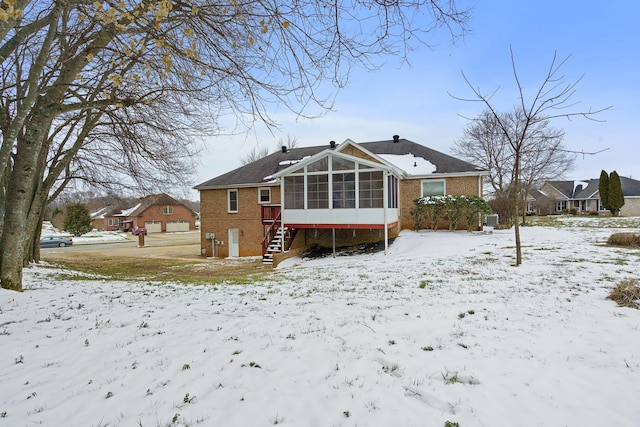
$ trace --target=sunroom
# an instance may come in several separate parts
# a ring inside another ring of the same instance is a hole
[[[293,229],[354,229],[384,230],[385,241],[387,238],[388,228],[398,224],[398,180],[402,171],[386,163],[381,163],[331,150],[326,150],[311,157],[303,159],[272,176],[281,181],[281,226]]]

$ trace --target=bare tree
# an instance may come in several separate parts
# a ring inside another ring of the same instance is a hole
[[[242,165],[246,165],[260,159],[265,157],[271,153],[267,147],[261,147],[255,146],[250,152],[240,158]],[[276,151],[279,151],[285,149],[289,150],[297,147],[298,143],[298,137],[293,137],[289,134],[287,134],[286,138],[281,138],[277,141],[276,146]]]
[[[541,121],[532,126],[527,139],[522,145],[520,175],[516,177],[514,167],[514,154],[508,139],[505,135],[496,118],[490,110],[485,110],[465,128],[462,138],[455,143],[452,151],[459,156],[489,171],[487,181],[494,199],[499,201],[512,198],[514,194],[514,186],[516,178],[521,182],[519,194],[522,207],[526,202],[526,196],[534,187],[542,182],[559,178],[573,168],[575,156],[563,146],[564,131],[553,128],[548,120]],[[514,111],[497,113],[502,125],[508,126],[511,140],[515,140],[519,123],[525,118],[521,111]],[[517,219],[508,217],[514,210],[509,206],[504,212],[499,212],[504,222],[511,224]],[[524,214],[524,208],[520,212]]]
[[[549,124],[553,119],[583,117],[595,121],[595,115],[610,108],[582,111],[571,110],[576,105],[572,100],[581,78],[573,82],[566,82],[564,76],[560,74],[561,67],[567,62],[568,58],[559,61],[554,53],[551,63],[541,83],[530,95],[526,93],[518,75],[514,54],[512,48],[510,52],[513,75],[516,85],[518,103],[511,114],[502,115],[492,101],[492,94],[486,94],[474,86],[463,72],[463,77],[473,94],[472,98],[455,98],[467,101],[480,102],[495,122],[495,126],[508,144],[509,154],[506,158],[510,163],[512,172],[511,199],[516,218],[519,217],[523,176],[527,174],[535,174],[537,160],[528,163],[526,159],[534,152],[545,152],[535,148],[546,141],[549,134]],[[516,251],[516,267],[522,263],[522,258],[519,221],[514,222]]]
[[[293,149],[297,147],[299,142],[297,137],[294,137],[287,133],[286,138],[279,138],[279,139],[277,143],[277,149],[280,150],[284,147],[289,150]]]
[[[59,183],[88,176],[99,169],[91,166],[94,162],[109,166],[100,143],[119,147],[108,152],[133,169],[134,182],[147,171],[148,159],[159,159],[167,168],[175,165],[158,157],[162,149],[173,149],[171,143],[189,153],[191,141],[180,139],[192,126],[215,134],[217,118],[230,113],[249,127],[258,121],[275,127],[267,112],[274,102],[302,115],[310,104],[329,109],[335,95],[333,88],[325,93],[326,81],[341,89],[347,83],[350,69],[355,65],[376,69],[379,54],[405,54],[418,44],[425,44],[429,31],[443,26],[450,29],[454,37],[465,31],[469,12],[457,9],[454,0],[412,0],[404,2],[363,1],[356,4],[339,2],[240,0],[225,6],[205,0],[75,0],[13,0],[4,2],[0,20],[0,130],[2,137],[0,149],[0,280],[3,288],[21,290],[22,270],[34,235],[29,222],[41,218],[47,190],[56,191],[44,177]],[[152,121],[144,130],[156,146],[136,144],[121,151],[130,132],[142,134],[137,129],[162,106],[170,106],[173,114],[156,114],[169,122]],[[415,14],[426,12],[432,16],[432,24],[416,26]],[[107,126],[122,132],[114,136],[99,132]],[[74,137],[55,132],[66,128]],[[166,135],[174,135],[162,145]]]
[[[250,152],[240,158],[241,164],[246,165],[265,157],[270,154],[269,149],[265,147],[254,146]]]

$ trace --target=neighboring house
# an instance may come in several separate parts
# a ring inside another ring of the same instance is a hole
[[[394,140],[359,143],[348,140],[337,146],[333,141],[327,146],[288,149],[284,147],[280,151],[205,182],[195,187],[200,192],[201,242],[203,255],[223,257],[246,256],[263,256],[264,262],[270,262],[274,254],[290,248],[294,249],[316,245],[328,247],[367,242],[388,242],[388,238],[396,236],[400,230],[414,227],[411,215],[415,199],[426,195],[463,194],[482,196],[482,181],[487,172],[471,164],[394,135]]]
[[[92,219],[95,228],[107,230],[117,230],[128,231],[138,227],[145,227],[149,233],[158,232],[170,232],[196,230],[196,214],[189,207],[167,195],[163,193],[140,198],[133,206],[127,207],[104,208],[92,213]]]
[[[107,207],[102,207],[90,212],[91,223],[92,229],[103,230],[107,229],[105,226],[105,216],[110,212],[110,206],[105,206]]]
[[[528,208],[534,213],[543,215],[564,213],[566,212],[587,213],[591,212],[608,213],[601,203],[599,192],[599,179],[591,179],[584,181],[549,181],[543,184],[539,190],[533,191],[528,194],[535,200],[529,201]],[[619,213],[623,216],[640,216],[640,181],[625,177],[620,177],[625,203]]]

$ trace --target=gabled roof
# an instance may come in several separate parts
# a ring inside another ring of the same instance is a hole
[[[299,162],[290,165],[270,177],[266,177],[265,179],[278,178],[295,171],[320,159],[330,155],[348,160],[354,159],[354,157],[337,150],[325,149],[314,155],[303,159]],[[404,171],[387,162],[383,159],[372,153],[366,152],[366,154],[372,156],[373,161],[359,157],[357,158],[357,162],[374,168],[378,168],[392,171],[399,175],[404,174]]]
[[[159,193],[161,194],[150,195],[139,199],[135,205],[127,207],[120,206],[109,210],[105,216],[133,217],[138,216],[151,206],[158,205],[166,206],[173,205],[183,205],[193,212],[189,207],[164,193]]]
[[[109,210],[109,206],[106,206],[98,209],[90,213],[90,218],[93,220],[104,219]]]
[[[564,196],[565,198],[570,199],[574,198],[574,193],[577,187],[576,182],[585,182],[583,181],[575,181],[564,180],[560,181],[547,181],[547,184],[550,185]],[[582,188],[580,186],[580,191]]]
[[[547,183],[563,194],[568,199],[587,199],[599,197],[599,179],[592,179],[584,181],[548,181]],[[624,197],[640,197],[640,181],[621,176],[620,179]]]
[[[256,161],[204,182],[194,187],[198,190],[213,188],[236,186],[269,185],[271,176],[305,159],[330,148],[328,146],[321,146],[298,148],[291,149],[286,152],[279,151]],[[343,144],[349,144],[359,147],[385,160],[388,165],[390,157],[384,156],[402,156],[413,155],[416,159],[415,164],[421,159],[432,164],[435,169],[433,174],[465,174],[472,173],[480,175],[484,172],[481,168],[469,163],[405,139],[398,139],[396,143],[392,138],[388,140],[358,143],[348,140],[335,149],[339,151]],[[413,175],[411,170],[406,171],[409,175]],[[402,168],[399,164],[394,166]]]
[[[139,199],[139,204],[133,209],[129,212],[127,216],[132,216],[132,217],[141,215],[142,213],[150,207],[156,205],[168,206],[171,205],[182,205],[184,204],[164,193],[159,194],[151,195]],[[192,209],[186,207],[190,210]]]

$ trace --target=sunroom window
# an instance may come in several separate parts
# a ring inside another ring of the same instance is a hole
[[[383,208],[383,175],[382,171],[368,171],[359,173],[359,208]]]

